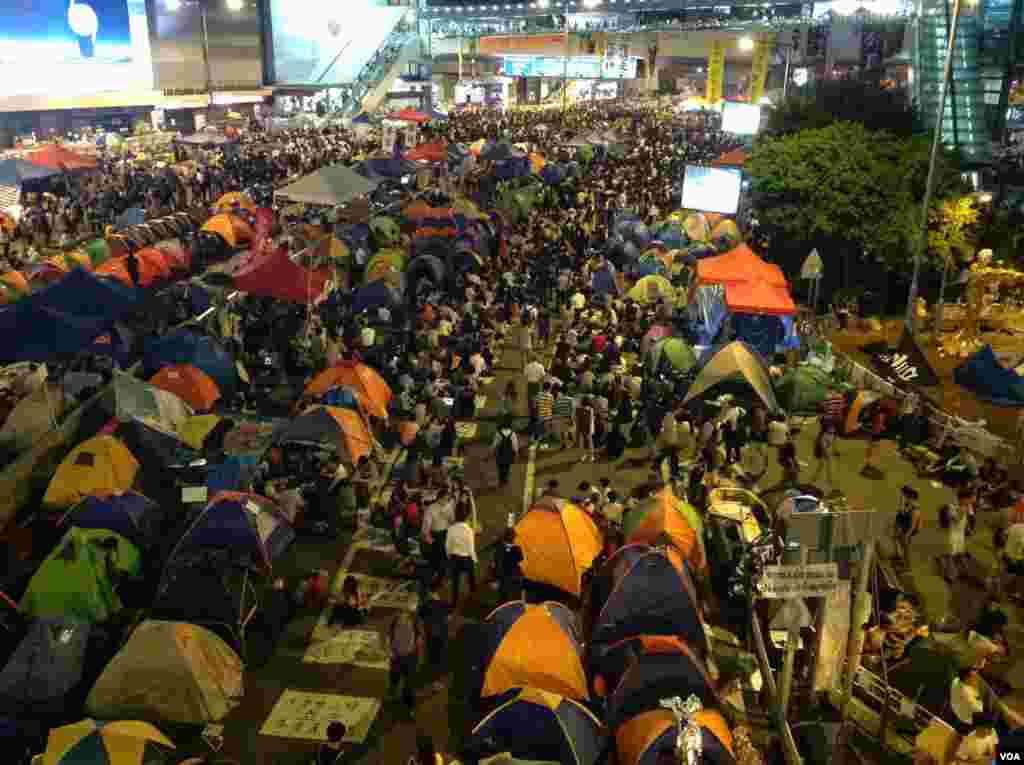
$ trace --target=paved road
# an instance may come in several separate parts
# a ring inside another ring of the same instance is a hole
[[[383,699],[386,691],[386,671],[343,664],[312,664],[301,661],[319,614],[306,614],[293,622],[270,663],[249,673],[245,701],[227,722],[225,753],[247,764],[264,763],[286,764],[306,762],[314,742],[258,735],[259,730],[284,688]],[[934,621],[954,616],[967,622],[982,602],[982,593],[965,585],[950,593],[938,573],[934,558],[943,551],[943,537],[937,521],[939,506],[954,499],[951,490],[917,478],[891,441],[882,444],[879,462],[885,469],[885,478],[873,481],[859,475],[866,449],[865,441],[846,440],[839,442],[835,488],[846,494],[852,507],[879,510],[884,537],[889,534],[901,485],[910,484],[919,489],[925,520],[921,534],[914,541],[907,584],[922,597],[928,618]],[[498,489],[496,468],[487,448],[478,442],[466,450],[466,476],[477,497],[481,548],[499,539],[510,510],[520,511],[535,487],[556,476],[564,492],[573,492],[580,481],[609,477],[616,488],[626,492],[648,480],[650,465],[631,452],[622,467],[582,463],[579,450],[524,450],[506,488]],[[460,708],[450,697],[447,669],[441,673],[424,672],[414,721],[406,719],[394,705],[384,703],[366,743],[352,751],[352,760],[368,764],[403,762],[414,750],[417,732],[430,733],[442,752],[454,744],[449,737],[449,711]],[[394,578],[394,559],[389,553],[357,545],[341,550],[332,545],[304,541],[296,544],[281,568],[286,573],[329,567],[333,576],[339,567],[355,573]],[[808,422],[797,437],[798,452],[808,477],[814,465],[812,454],[817,425]],[[465,609],[464,618],[483,619],[495,602],[494,592],[482,586]],[[983,520],[969,547],[983,566],[992,561],[991,539]],[[519,383],[517,370],[502,368],[486,392],[489,398],[482,417],[493,415],[495,398],[510,378]],[[367,629],[383,629],[396,612],[389,608],[374,608]],[[771,486],[781,478],[773,455],[761,485]],[[1024,663],[1014,666],[1007,679],[1024,690]],[[1011,605],[1011,626],[1015,638],[1019,633],[1022,613]],[[449,651],[449,668],[457,665],[462,655],[457,643]],[[508,353],[504,365],[519,368],[516,354]],[[445,683],[436,689],[431,682],[438,678]],[[483,436],[489,431],[487,424],[480,426]]]

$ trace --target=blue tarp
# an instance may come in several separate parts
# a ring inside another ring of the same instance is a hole
[[[83,680],[91,635],[96,628],[89,624],[62,620],[40,619],[33,622],[0,675],[0,698],[6,704],[16,704],[21,707],[19,711],[27,716],[62,711],[66,696]]]
[[[996,357],[990,345],[986,345],[967,360],[954,371],[954,380],[961,386],[973,392],[976,396],[997,405],[1017,407],[1024,406],[1024,379],[1013,371],[1002,366]]]
[[[34,306],[26,300],[0,312],[0,361],[7,362],[32,361],[45,362],[71,358],[77,355],[97,337],[109,329],[109,324],[76,318]]]
[[[223,391],[233,388],[237,381],[237,371],[233,358],[216,340],[209,336],[185,330],[178,330],[147,345],[144,362],[149,377],[165,366],[180,364],[190,364],[204,372],[214,380]]]
[[[0,161],[0,186],[20,187],[24,184],[44,180],[61,174],[60,170],[43,167],[21,159],[6,159]]]
[[[110,357],[116,364],[123,368],[130,366],[136,358],[135,349],[135,336],[130,330],[116,323],[110,330],[98,336],[88,345],[81,350],[86,354]]]

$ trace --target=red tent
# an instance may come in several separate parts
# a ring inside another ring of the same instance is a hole
[[[716,160],[712,162],[712,166],[729,167],[740,167],[744,165],[748,155],[741,149],[738,148],[723,154]]]
[[[784,315],[795,315],[798,311],[797,307],[785,288],[767,283],[763,281],[754,282],[730,282],[725,285],[725,298],[727,307],[733,312],[738,313]]]
[[[417,161],[421,160],[431,162],[444,162],[447,158],[447,145],[443,140],[434,142],[421,144],[406,153],[406,159]]]
[[[432,118],[428,115],[422,112],[416,110],[408,106],[395,114],[388,115],[388,119],[414,122],[419,123],[429,122]]]
[[[253,254],[236,272],[234,278],[235,286],[242,292],[305,304],[316,300],[323,291],[329,276],[326,270],[310,270],[293,262],[284,249],[276,249]]]
[[[786,288],[788,284],[782,271],[777,265],[766,262],[751,251],[747,245],[742,243],[727,253],[702,259],[697,262],[697,270],[698,282],[702,284],[723,284],[735,282],[764,282],[772,286]]]
[[[98,163],[89,157],[83,156],[54,144],[49,144],[27,155],[27,159],[34,164],[49,168],[75,170],[95,169]]]

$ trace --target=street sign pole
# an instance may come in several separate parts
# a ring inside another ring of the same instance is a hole
[[[767,654],[759,617],[756,610],[751,608],[751,617],[752,637],[759,661],[764,682],[774,703],[779,701],[778,692]],[[783,749],[788,765],[802,765],[802,760],[787,719],[782,715],[776,714],[776,721],[782,737]]]
[[[861,662],[866,633],[860,616],[870,604],[870,595],[869,582],[874,561],[875,543],[872,537],[864,545],[864,550],[859,572],[856,592],[853,602],[853,617],[850,624],[846,672],[844,677],[839,734],[837,738],[837,751],[840,763],[845,760],[845,744],[848,739],[848,720],[850,712],[854,682]]]

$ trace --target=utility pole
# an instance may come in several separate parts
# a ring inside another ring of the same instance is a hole
[[[866,635],[861,616],[870,606],[871,591],[869,587],[874,561],[875,543],[873,537],[864,544],[863,558],[861,562],[852,609],[846,668],[843,684],[839,735],[837,741],[837,751],[840,755],[839,763],[843,761],[842,756],[848,737],[848,721],[852,699],[853,688],[861,660]]]
[[[921,265],[928,245],[928,214],[935,186],[935,172],[945,113],[945,103],[952,73],[952,63],[961,8],[961,0],[954,0],[953,10],[949,22],[949,33],[943,77],[940,89],[925,191],[922,207],[919,236],[914,253],[913,272],[908,298],[906,313],[906,325],[912,336],[916,329],[916,302],[918,294]]]
[[[213,83],[209,49],[208,18],[208,7],[207,0],[199,0],[200,14],[201,18],[202,48],[204,68],[206,92],[208,99],[208,106],[213,106]]]
[[[567,108],[567,87],[570,47],[568,7],[568,2],[563,2],[564,36],[563,67],[562,82],[562,101],[561,108],[563,119]]]

